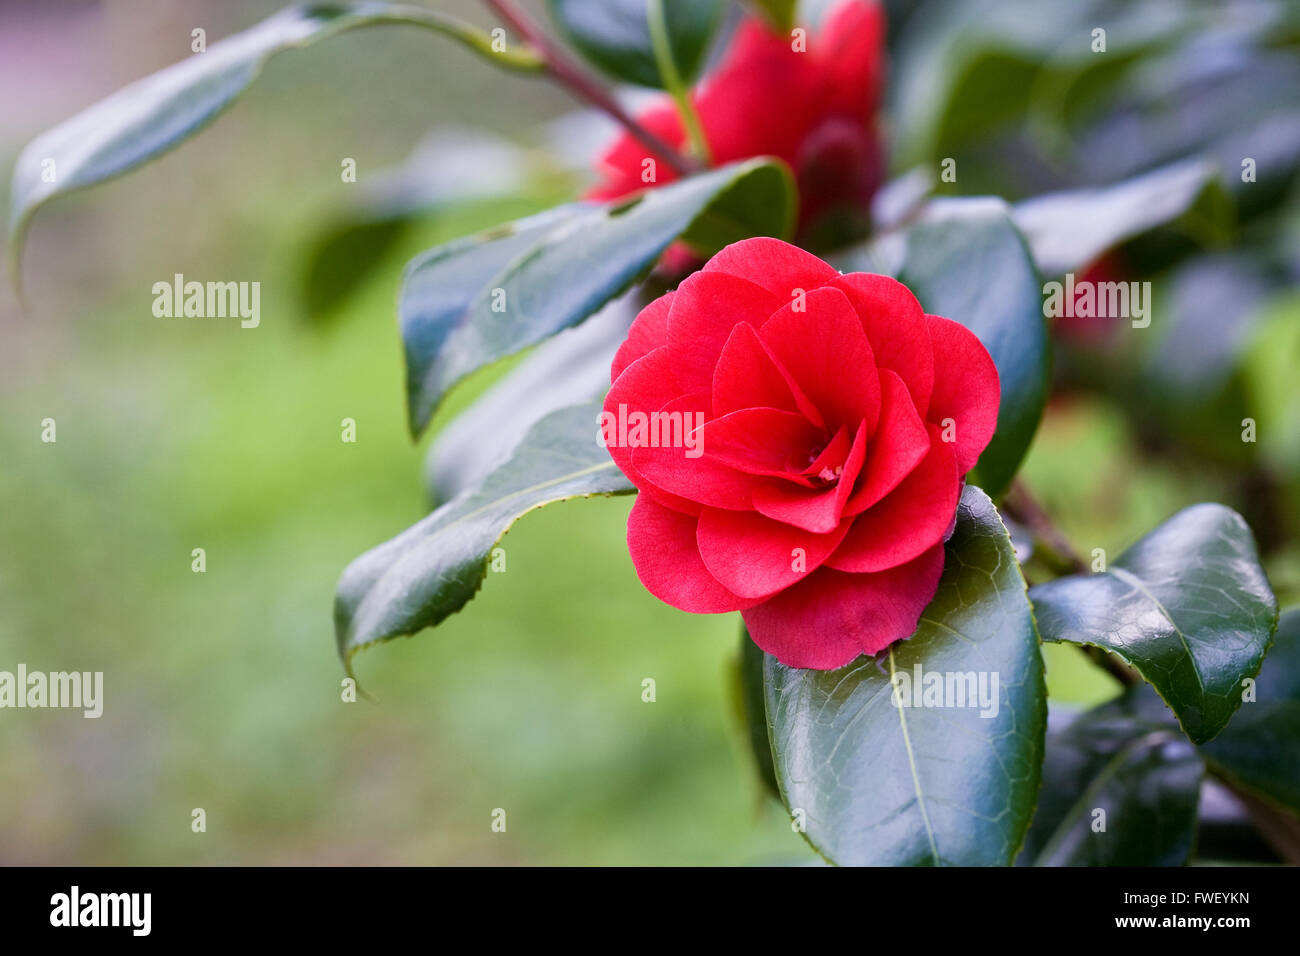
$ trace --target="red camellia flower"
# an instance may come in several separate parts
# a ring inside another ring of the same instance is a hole
[[[819,32],[798,38],[776,31],[756,16],[743,20],[722,62],[691,96],[715,165],[765,155],[779,157],[793,168],[800,189],[800,226],[814,223],[828,210],[841,207],[865,211],[884,171],[874,117],[883,73],[884,14],[877,2],[848,0],[834,9]],[[629,133],[622,134],[600,159],[606,181],[588,193],[588,199],[609,200],[678,178],[670,166]],[[643,125],[673,147],[684,147],[687,139],[680,116],[667,97],[637,118]],[[645,159],[656,158],[653,183],[644,181]]]
[[[660,599],[688,612],[741,611],[754,642],[787,665],[830,670],[910,635],[937,588],[963,480],[994,433],[999,401],[998,375],[989,354],[970,330],[948,319],[926,314],[906,286],[886,276],[841,273],[813,255],[777,239],[759,238],[733,244],[640,313],[611,365],[612,384],[601,415],[601,436],[618,466],[640,490],[627,524],[630,554],[643,585]]]

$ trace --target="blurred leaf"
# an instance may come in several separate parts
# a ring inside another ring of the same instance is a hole
[[[337,220],[316,236],[305,257],[301,287],[302,307],[310,319],[318,320],[334,312],[402,242],[412,229],[412,218],[404,215],[380,215],[373,218],[357,217]]]
[[[765,666],[765,697],[776,768],[787,807],[805,812],[807,840],[830,861],[848,865],[983,865],[1011,863],[1030,823],[1039,782],[1046,718],[1043,666],[1031,610],[1010,540],[991,501],[980,489],[967,485],[962,498],[942,580],[914,635],[873,658],[864,657],[837,671],[789,669],[768,655]],[[915,677],[917,666],[948,681],[983,677],[991,691],[997,678],[996,714],[985,717],[979,707],[896,707],[892,681]]]
[[[1184,220],[1189,229],[1210,238],[1222,238],[1232,214],[1231,203],[1224,191],[1213,163],[1190,158],[1113,185],[1054,192],[1023,201],[1013,207],[1012,218],[1025,236],[1043,276],[1056,276],[1084,269],[1105,252],[1126,239],[1176,220]]]
[[[431,29],[452,38],[504,67],[534,70],[542,65],[530,52],[493,53],[489,35],[432,9],[369,1],[353,3],[315,3],[291,7],[172,66],[133,83],[36,138],[21,153],[14,169],[10,201],[11,262],[16,282],[24,235],[34,210],[52,198],[114,177],[168,150],[204,126],[248,88],[271,56],[285,49],[304,46],[342,31],[378,24],[407,24]]]
[[[1246,702],[1221,734],[1201,749],[1215,770],[1261,795],[1300,813],[1300,607],[1284,613],[1278,624],[1276,642],[1267,657],[1255,683],[1255,700]]]
[[[1300,475],[1300,381],[1295,374],[1300,362],[1300,296],[1293,291],[1272,302],[1263,311],[1242,356],[1242,368],[1248,410],[1259,426],[1258,445],[1263,459],[1278,472],[1285,475]]]
[[[790,173],[783,165],[759,159],[734,164],[658,188],[613,205],[574,204],[429,250],[408,266],[398,306],[406,350],[409,415],[412,433],[421,432],[446,392],[468,373],[582,322],[647,273],[664,250],[678,237],[709,254],[729,243],[757,235],[788,236],[794,203]]]
[[[1149,685],[1137,685],[1116,700],[1089,711],[1047,737],[1042,790],[1020,862],[1040,866],[1174,866],[1187,862],[1196,834],[1198,799],[1205,766]]]
[[[892,115],[897,118],[895,157],[905,166],[937,162],[942,157],[961,157],[1000,127],[1025,124],[1029,113],[1064,109],[1062,87],[1087,87],[1094,97],[1104,98],[1110,87],[1137,58],[1191,31],[1191,18],[1183,4],[1131,4],[1093,0],[1065,5],[1046,18],[1035,0],[966,0],[929,5],[926,17],[914,17],[899,45]],[[1107,44],[1105,54],[1092,53],[1092,30],[1104,26]]]
[[[416,222],[471,202],[507,196],[517,199],[556,191],[549,184],[556,176],[545,155],[525,149],[504,138],[475,128],[443,125],[423,138],[400,167],[368,172],[346,191],[350,200],[305,230],[310,234],[303,260],[302,298],[307,314],[315,320],[334,312],[388,255],[398,250]],[[551,204],[538,201],[538,209]]]
[[[745,732],[757,776],[764,792],[781,799],[781,792],[777,781],[764,700],[764,679],[766,654],[755,644],[742,624],[740,636],[740,646],[736,664],[740,701]]]
[[[798,7],[798,0],[746,0],[747,4],[761,15],[776,29],[783,32],[789,32],[795,25],[796,12]]]
[[[1242,702],[1243,680],[1258,673],[1276,626],[1277,604],[1259,560],[1250,529],[1239,515],[1220,504],[1197,504],[1178,513],[1108,564],[1107,570],[1094,575],[1065,577],[1033,588],[1031,594],[1043,640],[1099,646],[1114,653],[1138,670],[1173,710],[1186,734],[1199,745],[1218,735]]]
[[[425,467],[432,500],[443,501],[476,484],[509,454],[536,421],[559,408],[602,397],[609,387],[612,360],[638,310],[642,297],[636,291],[613,301],[585,323],[545,341],[441,431],[430,448]]]
[[[564,37],[590,61],[616,79],[646,87],[665,88],[668,82],[661,74],[655,57],[649,24],[647,0],[547,0],[553,19]],[[721,0],[662,0],[663,12],[670,47],[678,74],[684,82],[689,82],[699,70],[724,4]]]
[[[833,262],[844,271],[871,271],[894,275],[911,289],[926,311],[955,320],[970,328],[987,348],[999,371],[1001,398],[997,430],[970,478],[996,498],[1008,487],[1034,435],[1046,401],[1051,367],[1050,344],[1044,318],[1040,280],[1024,239],[1011,221],[1009,208],[998,198],[935,199],[914,225],[838,256]]]
[[[368,645],[438,624],[470,601],[484,580],[494,545],[517,519],[529,511],[549,503],[575,497],[634,491],[597,439],[598,402],[556,411],[535,425],[510,458],[483,481],[393,539],[356,558],[343,573],[336,591],[335,620],[338,649],[349,669],[352,655]]]

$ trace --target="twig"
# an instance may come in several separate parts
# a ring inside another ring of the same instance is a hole
[[[1031,531],[1041,541],[1046,543],[1067,565],[1071,573],[1087,573],[1089,568],[1064,535],[1058,530],[1050,517],[1022,480],[1017,478],[1012,484],[1003,501],[1003,506],[1008,514]]]
[[[701,166],[643,126],[620,106],[614,98],[580,68],[510,0],[483,0],[516,33],[535,49],[544,62],[546,69],[555,80],[612,117],[627,129],[630,133],[680,175],[686,175],[699,170]]]
[[[1056,554],[1065,573],[1089,574],[1089,568],[1065,535],[1058,529],[1046,511],[1021,479],[1016,479],[1003,499],[1003,507],[1007,514],[1030,530],[1040,544],[1044,544]],[[1140,676],[1119,658],[1096,646],[1077,645],[1093,664],[1104,670],[1126,687],[1133,686],[1141,681]]]

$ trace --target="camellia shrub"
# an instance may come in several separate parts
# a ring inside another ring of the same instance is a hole
[[[1035,3],[796,3],[792,0],[548,0],[549,27],[508,0],[485,0],[482,26],[428,8],[370,1],[298,5],[124,89],[32,141],[14,169],[10,223],[16,275],[28,221],[46,201],[133,169],[193,134],[236,99],[279,52],[377,23],[423,28],[468,47],[490,66],[554,82],[619,124],[578,200],[430,249],[408,264],[398,300],[411,431],[418,438],[448,393],[473,372],[537,346],[433,443],[430,469],[440,503],[423,520],[358,558],[341,574],[334,609],[338,649],[349,675],[358,650],[435,627],[475,597],[499,539],[527,511],[565,498],[633,494],[626,544],[643,587],[684,613],[738,614],[737,685],[759,776],[821,858],[840,864],[1184,864],[1212,830],[1199,813],[1207,786],[1233,792],[1259,859],[1300,859],[1300,611],[1281,615],[1257,536],[1274,551],[1297,524],[1290,510],[1251,510],[1296,484],[1297,446],[1257,442],[1255,428],[1283,432],[1276,365],[1231,365],[1227,348],[1183,354],[1200,332],[1172,317],[1157,349],[1139,361],[1116,338],[1151,326],[1149,277],[1194,275],[1229,248],[1259,264],[1265,289],[1280,289],[1295,279],[1277,217],[1294,208],[1298,113],[1262,91],[1296,88],[1295,21],[1282,4],[1244,2],[1230,31],[1211,4],[1133,5],[1086,0],[1048,15]],[[1049,403],[1082,390],[1122,395],[1139,430],[1157,414],[1169,424],[1157,452],[1230,465],[1268,491],[1238,510],[1207,500],[1132,532],[1124,553],[1075,548],[1019,472]],[[1042,643],[1068,644],[1116,681],[1114,698],[1090,710],[1049,709]],[[657,89],[647,106],[628,108],[613,83]],[[1160,105],[1196,104],[1172,130]],[[390,222],[423,211],[388,201]],[[1197,58],[1221,64],[1212,78],[1189,66]],[[1247,111],[1237,88],[1258,94]]]

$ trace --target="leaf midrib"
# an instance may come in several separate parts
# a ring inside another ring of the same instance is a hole
[[[893,689],[896,685],[894,681],[896,670],[892,645],[888,651],[890,675],[891,704],[898,712],[903,741],[908,760],[910,773],[914,784],[914,788],[926,833],[932,859],[936,866],[941,865],[933,830],[925,804],[923,789],[920,781],[903,707],[897,706],[892,699]]]
[[[1168,609],[1164,605],[1146,586],[1138,576],[1120,567],[1112,567],[1105,572],[1136,590],[1150,601],[1171,625],[1183,646],[1202,695],[1206,694],[1206,687],[1195,655],[1186,637]]]

